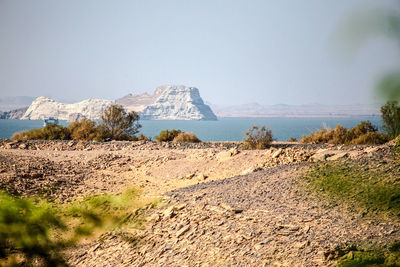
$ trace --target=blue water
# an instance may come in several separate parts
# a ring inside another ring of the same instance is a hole
[[[382,124],[381,118],[377,116],[367,116],[365,117],[333,118],[221,118],[217,121],[153,121],[149,120],[143,121],[139,121],[142,125],[141,131],[144,135],[152,137],[159,134],[160,131],[167,129],[178,129],[188,132],[194,132],[202,141],[239,141],[244,138],[244,134],[251,126],[256,125],[260,126],[267,125],[272,131],[274,139],[278,141],[285,141],[292,136],[299,139],[303,136],[325,127],[334,128],[339,122],[342,126],[351,127],[356,125],[361,121],[368,120],[380,127]],[[31,120],[0,120],[0,138],[10,138],[14,132],[43,127],[43,121]],[[67,121],[59,121],[63,126],[68,125]]]

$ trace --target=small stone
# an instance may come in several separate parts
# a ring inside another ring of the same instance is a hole
[[[253,166],[245,170],[241,173],[241,175],[245,175],[256,172],[262,170],[262,166],[258,165],[254,165],[256,166]]]
[[[23,143],[20,145],[19,144],[19,148],[22,149],[26,149],[27,145]]]
[[[282,148],[280,148],[272,154],[272,158],[278,158],[281,154],[283,152]]]
[[[184,177],[187,179],[192,179],[195,175],[196,174],[192,173],[187,175]]]
[[[254,249],[257,251],[261,249],[263,246],[263,244],[259,243],[255,245],[254,244]]]
[[[161,219],[160,218],[159,214],[156,213],[152,215],[148,218],[148,221],[153,222],[157,222]]]
[[[196,177],[201,180],[205,180],[209,177],[208,176],[201,173],[202,174],[200,174]]]
[[[176,208],[174,206],[170,206],[170,207],[166,209],[163,213],[163,217],[166,219],[174,217],[176,214],[175,212]]]
[[[334,161],[340,159],[346,158],[350,155],[346,152],[342,152],[340,153],[339,153],[327,158],[328,161]]]
[[[180,237],[190,229],[190,225],[187,225],[183,227],[176,233],[176,237],[178,238]]]
[[[237,148],[233,148],[228,151],[231,153],[231,156],[235,156],[235,155],[239,154],[239,150]]]
[[[230,151],[223,151],[219,153],[216,156],[217,160],[222,161],[229,159],[230,159],[230,158],[232,155]]]
[[[325,161],[330,157],[336,154],[331,151],[332,150],[323,149],[319,149],[312,157],[311,155],[311,160],[315,162],[318,161]]]

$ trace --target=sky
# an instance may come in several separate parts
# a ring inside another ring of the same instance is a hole
[[[196,1],[180,0],[131,0],[127,1],[87,0],[0,0],[0,96],[46,96],[67,101],[78,101],[89,98],[101,98],[113,100],[128,94],[152,93],[157,86],[168,84],[181,84],[199,88],[202,98],[209,103],[220,105],[233,105],[257,102],[261,104],[368,104],[377,102],[373,89],[384,74],[399,67],[400,49],[396,43],[388,38],[378,37],[369,40],[351,56],[343,56],[336,44],[343,41],[336,37],[340,26],[357,11],[369,5],[391,8],[400,7],[398,1],[338,0],[201,0]]]

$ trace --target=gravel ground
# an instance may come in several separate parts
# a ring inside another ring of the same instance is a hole
[[[141,188],[145,197],[161,196],[166,199],[164,207],[144,211],[148,221],[146,229],[138,230],[129,228],[108,233],[98,240],[83,244],[66,252],[66,257],[72,266],[256,266],[326,266],[334,263],[337,255],[341,249],[353,244],[379,244],[400,240],[400,222],[381,218],[366,218],[348,208],[333,205],[307,192],[302,175],[316,162],[340,161],[357,163],[365,168],[397,174],[400,165],[388,146],[352,146],[275,144],[267,150],[243,151],[237,149],[237,143],[211,143],[191,145],[159,144],[140,142],[124,142],[96,143],[52,141],[12,142],[8,140],[0,140],[0,187],[14,194],[27,196],[40,195],[62,202],[87,195],[103,193],[119,193],[130,187]]]
[[[142,232],[139,244],[132,245],[115,235],[105,237],[104,241],[93,244],[90,248],[81,248],[81,254],[75,253],[70,262],[77,266],[98,266],[99,262],[104,266],[174,266],[324,266],[334,264],[334,259],[341,249],[356,243],[378,244],[382,242],[391,242],[400,238],[400,223],[378,219],[365,219],[358,215],[320,201],[301,190],[301,177],[309,167],[304,164],[273,167],[267,170],[223,180],[210,182],[179,189],[169,192],[170,204],[168,208],[152,215],[149,219],[152,223],[146,231]]]

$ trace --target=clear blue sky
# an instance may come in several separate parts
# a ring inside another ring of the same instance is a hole
[[[153,92],[157,86],[167,84],[181,84],[198,87],[204,100],[217,104],[237,104],[255,102],[263,104],[298,104],[317,103],[345,104],[374,102],[373,89],[379,77],[388,71],[400,65],[399,49],[393,41],[380,38],[369,41],[350,59],[339,58],[332,42],[332,37],[340,24],[357,10],[368,4],[395,6],[398,1],[338,0],[278,0],[241,0],[205,0],[191,1],[185,0],[133,1],[67,0],[63,1],[49,0],[0,0],[0,96],[12,96],[23,95],[38,96],[42,95],[70,100],[80,100],[88,98],[116,99],[130,93]]]

